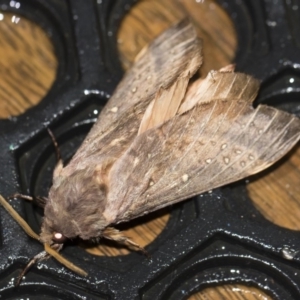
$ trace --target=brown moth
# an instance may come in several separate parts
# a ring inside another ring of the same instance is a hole
[[[289,151],[300,138],[300,120],[285,112],[263,105],[253,108],[252,103],[258,93],[259,85],[257,80],[248,75],[234,72],[234,67],[230,65],[218,71],[211,71],[206,78],[190,83],[190,78],[199,68],[202,62],[201,48],[203,43],[197,37],[195,30],[189,22],[183,21],[164,32],[139,54],[133,66],[124,77],[81,146],[67,166],[65,167],[60,159],[53,173],[53,182],[44,209],[44,216],[40,236],[36,237],[45,245],[46,252],[42,252],[32,259],[25,270],[35,262],[47,257],[49,253],[59,259],[59,255],[53,250],[60,250],[66,240],[79,237],[84,240],[98,240],[104,238],[124,243],[142,249],[113,226],[118,223],[130,220],[204,192],[238,180],[263,170],[274,163]],[[60,260],[64,264],[76,271],[72,266]]]

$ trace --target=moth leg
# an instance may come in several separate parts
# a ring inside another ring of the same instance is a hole
[[[148,252],[142,247],[123,234],[122,232],[112,227],[107,227],[103,232],[103,237],[107,239],[112,240],[125,245],[129,247],[130,248],[134,248],[140,251],[146,256],[149,258],[150,256]]]
[[[48,198],[40,196],[34,197],[31,196],[18,193],[16,193],[8,197],[8,199],[20,198],[23,199],[30,201],[31,201],[37,205],[38,206],[42,208],[44,208],[48,199]]]
[[[57,177],[62,169],[63,169],[63,162],[61,156],[60,150],[56,139],[52,131],[48,128],[47,129],[47,130],[52,140],[53,144],[55,148],[56,153],[57,163],[53,173],[53,177]]]
[[[47,129],[47,130],[52,140],[53,144],[55,148],[57,160],[58,163],[61,159],[62,161],[61,157],[60,148],[59,150],[58,144],[54,135],[52,131],[48,128]]]
[[[48,200],[48,198],[46,197],[40,196],[36,196],[38,197],[34,197],[33,201],[35,201],[33,202],[39,206],[39,207],[44,208]]]
[[[50,256],[46,251],[42,251],[42,252],[33,257],[27,264],[18,277],[16,282],[15,286],[19,286],[20,283],[22,279],[31,267],[31,266],[40,261],[44,259],[46,259],[50,257]]]
[[[10,199],[19,198],[31,201],[35,200],[34,199],[32,196],[26,195],[20,193],[16,193],[12,195],[7,198]]]

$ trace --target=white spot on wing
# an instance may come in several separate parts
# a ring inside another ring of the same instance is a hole
[[[224,161],[226,165],[227,164],[230,162],[230,159],[227,157],[224,157]]]
[[[189,178],[188,174],[185,174],[182,176],[182,180],[183,182],[187,182]]]
[[[111,112],[116,113],[118,111],[118,107],[113,107],[111,110]]]
[[[136,157],[134,161],[134,168],[139,162],[139,158]]]

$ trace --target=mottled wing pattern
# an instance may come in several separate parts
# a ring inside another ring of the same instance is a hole
[[[197,36],[194,28],[186,19],[164,32],[158,37],[148,46],[142,50],[132,68],[127,72],[114,93],[102,111],[97,121],[76,153],[70,163],[73,167],[80,160],[101,150],[107,141],[102,141],[103,137],[108,136],[119,127],[119,122],[125,119],[127,128],[132,128],[133,124],[129,123],[128,116],[137,118],[140,122],[148,105],[154,98],[158,90],[161,88],[165,89],[169,87],[181,76],[191,77],[198,70],[202,62],[202,42]],[[118,136],[122,138],[121,131]],[[136,130],[140,127],[138,123]],[[112,138],[116,138],[115,134]]]
[[[75,155],[70,163],[62,171],[58,172],[58,175],[68,176],[73,173],[76,169],[96,170],[106,177],[105,175],[111,166],[127,149],[138,134],[139,129],[145,131],[147,128],[155,126],[156,123],[160,124],[175,115],[185,94],[187,84],[189,80],[189,76],[179,76],[169,88],[160,88],[153,101],[151,101],[147,109],[146,108],[142,109],[138,106],[134,109],[128,110],[125,117],[120,119],[109,127],[98,143],[93,142],[93,147],[90,146],[89,151],[89,155],[85,155],[84,160],[81,156]],[[151,118],[151,112],[157,117]],[[160,106],[162,109],[158,110]]]
[[[267,106],[261,105],[254,109],[248,100],[237,96],[233,98],[211,98],[211,101],[201,101],[191,109],[174,117],[160,126],[147,130],[136,138],[130,147],[124,154],[113,166],[109,175],[109,185],[108,199],[105,214],[111,222],[119,223],[142,215],[220,186],[233,182],[265,169],[279,159],[289,150],[293,147],[300,137],[300,120],[289,114]],[[233,83],[227,93],[233,95],[240,95],[240,89]],[[251,99],[255,92],[254,87],[252,92],[246,92]],[[216,80],[214,84],[223,84]],[[241,85],[239,77],[236,81]],[[221,90],[216,95],[220,97]],[[234,74],[238,77],[243,75]]]
[[[163,123],[171,118],[176,115],[177,112],[185,96],[187,87],[189,80],[189,76],[184,76],[177,79],[174,84],[167,89],[160,88],[156,95],[154,99],[149,105],[146,110],[141,122],[138,134],[140,134],[150,128],[154,127]]]
[[[242,99],[251,103],[253,102],[257,95],[259,88],[259,81],[255,79],[251,76],[246,74],[240,73],[234,73],[233,70],[228,72],[226,68],[224,68],[218,71],[211,71],[205,79],[199,79],[190,85],[186,94],[184,101],[179,109],[179,113],[182,113],[192,108],[198,103],[204,103],[210,101],[214,98],[217,99]]]

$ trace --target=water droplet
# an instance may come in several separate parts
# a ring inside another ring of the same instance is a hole
[[[21,5],[20,2],[15,1],[11,0],[13,1],[10,1],[9,5],[12,7],[17,8],[15,9],[19,9]]]
[[[245,161],[241,161],[240,165],[243,167],[245,166]]]
[[[227,149],[227,144],[226,143],[222,145],[221,148],[223,151],[226,147]]]
[[[14,15],[13,17],[12,15],[11,22],[16,24],[20,21],[20,17],[18,17]]]
[[[241,154],[242,152],[242,151],[238,149],[236,150],[235,151],[236,154]]]
[[[254,156],[250,154],[249,156],[249,160],[254,160]]]
[[[296,255],[297,255],[299,251],[294,251],[296,250],[291,249],[287,246],[284,246],[284,247],[281,251],[283,258],[287,259],[288,260],[293,260]]]
[[[137,88],[135,87],[131,90],[133,94],[134,93],[137,91]]]
[[[266,20],[266,24],[270,27],[274,27],[278,24],[277,23],[276,21]]]

